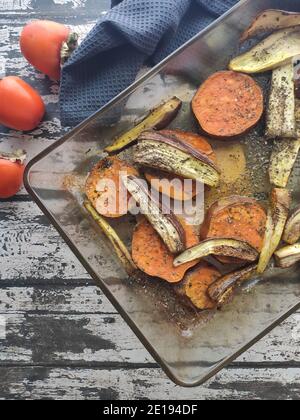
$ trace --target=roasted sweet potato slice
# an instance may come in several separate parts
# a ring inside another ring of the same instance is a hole
[[[220,278],[221,274],[217,269],[205,263],[202,263],[194,269],[187,273],[184,279],[176,288],[177,293],[199,310],[209,310],[214,309],[218,304],[210,298],[208,294],[208,290],[211,285]]]
[[[230,71],[223,71],[214,74],[204,82],[197,92],[192,102],[192,109],[203,131],[208,134],[217,138],[224,139],[241,135],[245,133],[257,124],[262,116],[264,108],[264,102],[262,89],[250,76],[243,74]]]
[[[231,238],[246,242],[259,252],[261,251],[264,237],[266,221],[266,215],[265,211],[257,201],[248,197],[232,196],[218,201],[212,205],[207,214],[204,222],[201,228],[201,239],[224,238]],[[219,258],[222,262],[226,263],[241,262],[226,258]]]
[[[138,171],[133,167],[116,157],[109,157],[102,160],[94,167],[89,176],[86,183],[86,194],[89,200],[100,215],[112,218],[117,218],[127,214],[130,195],[127,191],[122,181],[122,176],[131,175],[139,176]]]
[[[132,256],[135,263],[140,270],[151,276],[160,278],[170,283],[176,283],[182,280],[187,270],[196,265],[199,261],[194,261],[177,268],[173,267],[174,257],[163,242],[158,234],[147,220],[143,219],[136,227],[133,235],[132,246]],[[196,227],[189,225],[181,219],[186,235],[186,240],[187,248],[196,245],[199,241]]]
[[[161,171],[153,169],[147,169],[144,174],[147,180],[154,189],[173,199],[181,201],[189,200],[195,197],[197,193],[197,187],[196,182],[189,180],[185,183],[183,177],[174,177],[174,175]],[[216,162],[216,157],[211,146],[205,137],[193,133],[176,130],[162,130],[161,133],[166,136],[174,137],[188,144],[207,156],[214,162]]]
[[[163,194],[173,199],[180,201],[185,201],[190,200],[196,196],[197,192],[196,182],[188,179],[186,183],[182,177],[174,177],[174,175],[161,171],[154,169],[147,169],[147,172],[144,173],[145,178],[151,186],[153,188]]]
[[[182,141],[191,146],[197,150],[201,153],[205,154],[209,159],[216,163],[216,156],[210,144],[208,139],[200,135],[195,133],[178,130],[161,130],[160,133],[168,137],[168,136],[176,138]]]

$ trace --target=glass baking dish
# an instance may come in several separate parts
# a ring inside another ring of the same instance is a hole
[[[50,220],[87,270],[149,351],[173,381],[182,386],[197,386],[215,374],[261,338],[300,307],[300,266],[284,271],[270,269],[264,277],[248,283],[233,302],[220,312],[198,315],[185,309],[164,283],[153,279],[138,282],[128,277],[105,237],[83,208],[84,193],[83,188],[87,174],[101,156],[104,147],[112,142],[115,136],[125,131],[151,108],[175,94],[184,102],[182,113],[173,123],[174,127],[196,131],[197,127],[190,110],[190,102],[197,88],[211,73],[226,68],[230,56],[236,52],[240,33],[261,10],[272,8],[300,11],[299,0],[244,0],[130,87],[105,107],[39,155],[28,164],[25,176],[25,186],[38,205]],[[229,193],[250,194],[262,200],[266,199],[270,188],[266,174],[269,146],[262,138],[263,127],[257,127],[254,131],[240,141],[247,159],[246,172],[251,182],[229,185]],[[134,222],[133,218],[126,217],[113,223],[124,240],[129,241]],[[295,201],[300,202],[300,185],[297,181],[300,174],[299,163],[293,174],[290,187]],[[216,148],[225,147],[224,142],[213,142]],[[265,83],[264,77],[258,82]],[[117,124],[110,124],[117,119]]]

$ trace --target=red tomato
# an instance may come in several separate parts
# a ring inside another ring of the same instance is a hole
[[[20,163],[11,161],[0,157],[0,198],[2,199],[9,198],[15,195],[20,189],[23,183],[24,165]]]
[[[61,60],[61,50],[63,42],[67,41],[68,37],[70,33],[70,29],[63,25],[52,21],[35,21],[28,24],[23,30],[21,34],[20,43],[21,51],[24,56],[34,67],[54,80],[59,80],[61,72],[60,66]]]
[[[25,82],[17,77],[10,76],[0,80],[0,124],[15,130],[28,131],[32,130],[38,126],[42,119],[45,113],[45,106],[41,97],[38,92]]]

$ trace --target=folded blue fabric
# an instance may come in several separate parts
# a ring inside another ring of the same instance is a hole
[[[235,4],[238,0],[125,0],[112,2],[119,4],[114,7],[103,17],[99,21],[74,53],[70,60],[63,68],[60,95],[60,107],[62,124],[66,126],[75,126],[103,106],[132,83],[143,65],[147,62],[153,65],[160,61],[192,37]]]

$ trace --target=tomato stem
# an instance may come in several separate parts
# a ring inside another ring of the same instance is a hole
[[[71,32],[68,37],[66,41],[62,44],[61,53],[61,66],[63,66],[68,60],[71,56],[74,51],[77,47],[78,45],[78,41],[79,37],[77,33],[73,32]]]

